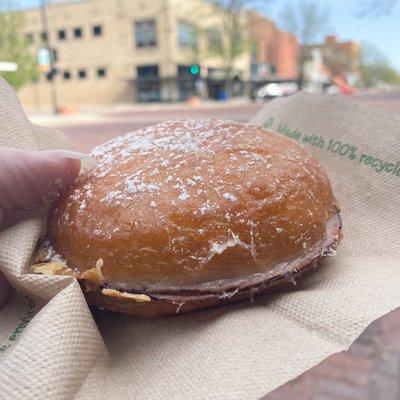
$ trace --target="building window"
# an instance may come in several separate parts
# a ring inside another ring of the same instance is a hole
[[[207,45],[207,47],[208,51],[215,54],[219,54],[222,53],[223,48],[222,41],[222,37],[221,33],[218,29],[212,28],[205,30],[206,35]]]
[[[64,71],[63,74],[63,79],[65,80],[69,80],[71,79],[71,75],[70,71]]]
[[[65,30],[63,29],[61,30],[59,30],[58,33],[58,39],[61,41],[63,41],[67,39],[67,34]]]
[[[82,69],[78,70],[78,78],[81,79],[86,79],[87,75],[87,74],[85,69]]]
[[[178,38],[179,46],[182,48],[187,48],[196,49],[197,47],[197,28],[194,26],[184,22],[180,21],[178,23]]]
[[[93,28],[93,36],[102,36],[103,32],[103,29],[101,25],[94,25]]]
[[[100,78],[105,78],[107,74],[107,70],[104,68],[98,68],[97,71],[97,77]]]
[[[144,66],[138,66],[137,69],[137,74],[139,79],[151,79],[155,77],[159,78],[158,77],[158,65],[148,65]]]
[[[34,42],[34,37],[33,33],[29,33],[25,35],[25,39],[28,45],[32,45]]]
[[[47,33],[47,32],[42,31],[40,34],[40,38],[42,42],[46,43],[48,38]]]
[[[154,20],[148,20],[144,21],[139,21],[134,24],[136,42],[136,46],[140,48],[143,47],[154,47],[157,45],[157,41],[156,24]]]
[[[78,27],[76,28],[74,28],[73,33],[74,37],[77,38],[82,38],[83,34],[82,28]]]
[[[160,83],[158,65],[148,65],[144,66],[137,66],[137,99],[142,102],[159,101],[160,99]]]

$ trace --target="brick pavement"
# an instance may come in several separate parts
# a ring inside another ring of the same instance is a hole
[[[265,396],[261,400],[400,400],[400,309],[398,309],[371,324],[351,347],[348,351],[339,353],[330,357],[326,360],[295,379],[291,381]]]

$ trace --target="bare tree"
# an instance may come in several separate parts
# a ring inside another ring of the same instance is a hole
[[[386,15],[390,15],[393,11],[395,7],[399,2],[399,0],[364,0],[359,2],[359,7],[358,5],[359,10],[355,15],[362,18],[364,17],[373,16],[373,17]]]
[[[249,12],[265,10],[265,6],[275,0],[205,0],[202,7],[199,3],[196,9],[196,19],[204,23],[197,24],[196,31],[199,40],[193,45],[189,56],[191,63],[199,63],[208,56],[218,59],[220,63],[226,91],[231,92],[233,87],[232,83],[236,75],[235,67],[238,60],[246,51],[250,50],[251,42],[249,35]],[[190,9],[191,14],[188,19],[193,15]]]
[[[301,45],[299,57],[299,77],[300,87],[303,87],[304,75],[304,64],[307,60],[309,56],[309,52],[306,46],[315,42],[321,34],[325,33],[329,29],[330,15],[330,11],[328,7],[324,6],[317,2],[309,0],[305,0],[300,2],[297,6],[292,4],[287,4],[280,16],[280,20],[282,27],[295,35],[299,40]]]
[[[248,35],[248,27],[247,12],[258,8],[261,2],[254,0],[210,0],[209,2],[214,6],[216,11],[220,14],[222,22],[222,28],[224,39],[223,46],[220,47],[219,56],[222,60],[223,68],[225,72],[225,78],[228,83],[228,89],[229,91],[230,81],[233,77],[234,67],[238,58],[243,54],[250,45]]]
[[[311,44],[318,39],[319,35],[325,32],[329,28],[330,16],[330,11],[328,7],[324,6],[317,2],[308,0],[305,0],[300,2],[297,6],[288,3],[284,9],[280,16],[280,20],[282,27],[297,36],[302,45],[307,45]]]

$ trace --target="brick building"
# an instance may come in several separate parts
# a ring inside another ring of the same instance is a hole
[[[358,42],[348,41],[340,42],[336,36],[332,35],[326,37],[324,43],[315,45],[305,46],[307,51],[311,53],[314,48],[322,52],[323,62],[331,76],[339,75],[343,76],[352,83],[355,83],[360,77],[361,47]]]
[[[255,82],[260,82],[274,80],[296,80],[298,77],[299,63],[299,55],[300,49],[298,41],[296,37],[290,33],[277,28],[274,22],[257,13],[250,13],[249,18],[249,34],[252,45],[252,77]]]
[[[218,98],[226,86],[226,77],[224,73],[224,59],[215,47],[222,47],[227,43],[222,20],[223,12],[204,0],[82,0],[82,1],[51,3],[47,8],[48,29],[47,36],[49,47],[54,50],[57,73],[54,79],[60,106],[108,104],[141,101],[180,101],[200,92],[204,97]],[[245,32],[247,44],[248,34],[257,48],[256,54],[247,47],[235,60],[231,72],[231,95],[243,95],[248,93],[249,83],[256,79],[263,79],[269,76],[295,77],[297,42],[290,34],[278,30],[272,22],[261,16],[246,13],[242,16],[249,24],[249,32]],[[43,73],[38,81],[21,88],[18,95],[25,106],[37,108],[48,107],[50,103],[50,84]],[[22,32],[29,41],[32,53],[36,55],[44,45],[44,33],[39,9],[24,11],[26,23]],[[254,17],[263,29],[261,33],[252,28]]]

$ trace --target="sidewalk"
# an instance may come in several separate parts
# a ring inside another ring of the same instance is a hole
[[[317,366],[262,398],[262,400],[400,400],[400,308],[371,324],[347,352],[343,352],[332,356]]]

